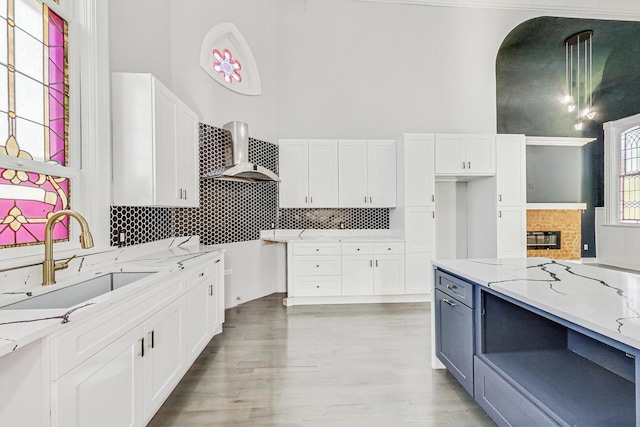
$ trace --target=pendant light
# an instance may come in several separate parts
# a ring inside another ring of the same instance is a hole
[[[595,112],[593,108],[593,31],[589,30],[585,30],[571,36],[565,40],[565,75],[566,93],[564,98],[564,102],[567,106],[568,113],[576,113],[577,117],[577,121],[573,128],[576,130],[582,130],[584,125],[584,120],[592,120],[595,116]]]

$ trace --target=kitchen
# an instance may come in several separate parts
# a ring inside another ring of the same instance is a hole
[[[543,15],[569,16],[587,19],[631,19],[638,15],[629,2],[625,13],[594,9],[581,11],[576,7],[551,7],[534,10],[523,8],[457,8],[355,1],[307,2],[284,1],[235,4],[222,2],[128,2],[109,0],[108,7],[99,5],[101,16],[109,16],[108,38],[104,18],[97,23],[103,38],[98,40],[103,66],[108,51],[109,70],[113,72],[151,72],[184,102],[198,112],[199,120],[214,132],[228,122],[238,120],[250,123],[251,137],[274,144],[280,139],[293,138],[396,139],[406,132],[491,134],[500,133],[530,133],[497,127],[496,54],[505,37],[522,22]],[[225,308],[285,290],[284,249],[278,245],[265,245],[251,234],[240,241],[220,244],[225,250]],[[241,96],[212,81],[196,62],[203,36],[213,25],[231,21],[239,28],[249,44],[258,64],[263,92],[261,96]],[[91,199],[100,212],[88,218],[93,230],[106,242],[112,239],[109,222],[124,223],[123,230],[140,228],[139,224],[127,222],[128,216],[142,218],[143,224],[172,221],[171,212],[147,211],[152,220],[121,208],[112,208],[112,218],[104,218],[109,211],[108,166],[94,159],[99,191]],[[96,120],[94,129],[90,126],[82,131],[95,133],[103,153],[99,158],[108,158],[108,121]],[[108,111],[109,91],[103,87],[96,105]],[[100,81],[108,81],[108,71],[95,65]],[[264,219],[263,229],[270,229],[271,217]],[[233,226],[218,232],[224,236]],[[224,218],[233,224],[237,218]],[[626,251],[632,253],[632,241]],[[259,197],[251,193],[246,199]]]

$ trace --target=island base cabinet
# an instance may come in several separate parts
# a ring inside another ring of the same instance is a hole
[[[143,388],[144,380],[143,339],[144,330],[141,324],[124,335],[54,383],[52,389],[52,398],[57,404],[52,406],[52,427],[86,426],[99,427],[121,426],[126,427],[143,425]]]
[[[525,426],[533,427],[554,426],[558,425],[549,418],[512,386],[504,380],[477,357],[474,357],[474,364],[475,380],[474,391],[476,401],[498,426]]]
[[[473,339],[473,310],[460,302],[437,289],[435,293],[436,339],[436,355],[449,371],[460,383],[469,394],[473,396],[474,390],[473,379],[473,356],[474,352]]]

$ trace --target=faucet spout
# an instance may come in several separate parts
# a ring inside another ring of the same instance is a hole
[[[68,262],[56,263],[53,257],[53,240],[52,236],[55,223],[65,216],[68,216],[76,219],[80,225],[81,229],[80,239],[81,247],[85,249],[93,247],[93,239],[87,222],[85,218],[77,212],[70,210],[61,210],[54,213],[49,217],[45,226],[45,254],[43,264],[43,286],[49,285],[55,283],[55,271],[61,269],[68,268]]]

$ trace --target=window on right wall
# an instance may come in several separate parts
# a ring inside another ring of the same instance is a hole
[[[604,123],[605,137],[605,196],[607,219],[607,224],[633,225],[640,225],[640,114]]]

